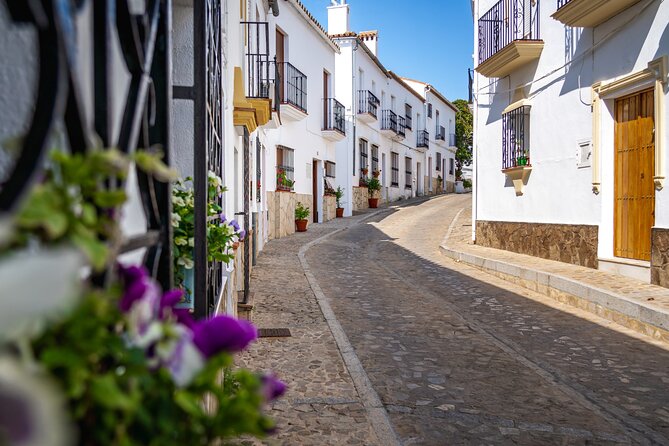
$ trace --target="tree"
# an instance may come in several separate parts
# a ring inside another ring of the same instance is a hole
[[[467,101],[462,99],[457,99],[452,104],[457,108],[455,129],[456,139],[456,178],[460,178],[462,171],[462,167],[470,165],[472,161],[473,129],[473,116],[469,105]]]

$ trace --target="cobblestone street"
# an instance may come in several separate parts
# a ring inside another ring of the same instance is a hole
[[[279,432],[267,444],[386,444],[377,434],[382,423],[360,378],[361,373],[371,383],[401,444],[451,445],[456,444],[669,444],[669,353],[665,346],[626,329],[442,256],[438,248],[454,216],[469,205],[472,196],[451,195],[383,210],[379,213],[311,226],[308,233],[270,242],[253,274],[252,286],[256,296],[255,324],[262,328],[290,327],[291,338],[262,338],[242,360],[255,368],[275,370],[290,385],[287,395],[272,408],[279,425]],[[353,351],[342,350],[342,340],[315,293],[315,287],[331,308]],[[351,354],[365,371],[351,370]],[[301,248],[306,255],[302,264],[297,254]]]

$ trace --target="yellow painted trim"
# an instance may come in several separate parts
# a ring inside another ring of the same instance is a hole
[[[522,99],[522,100],[515,102],[511,104],[503,110],[502,114],[506,114],[512,111],[525,106],[530,106],[530,108],[532,104],[530,100],[526,99]]]
[[[511,179],[515,190],[516,196],[522,196],[524,193],[524,187],[527,183],[529,175],[532,170],[532,166],[520,166],[502,170],[503,173],[510,179]]]
[[[509,74],[518,68],[530,62],[539,58],[544,46],[544,41],[528,41],[518,40],[512,42],[482,63],[476,67],[476,71],[488,78],[495,77],[503,77]]]
[[[553,14],[552,18],[566,25],[573,27],[595,27],[606,21],[630,7],[639,2],[641,0],[572,0]]]
[[[270,121],[271,117],[271,102],[269,99],[259,98],[247,98],[248,102],[251,103],[255,111],[257,124],[259,126],[265,125]]]
[[[235,126],[245,126],[250,134],[258,128],[255,109],[252,103],[245,96],[243,71],[242,71],[241,67],[234,67],[234,85],[233,104],[234,108],[233,113],[233,122]]]

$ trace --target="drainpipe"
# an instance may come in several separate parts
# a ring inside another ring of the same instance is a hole
[[[347,191],[349,195],[347,214],[352,216],[353,198],[353,177],[356,171],[355,167],[356,151],[356,128],[357,124],[356,99],[356,95],[357,89],[356,84],[357,80],[356,73],[356,55],[358,48],[357,38],[354,38],[352,45],[352,57],[351,61],[352,67],[352,100],[351,104],[352,126],[352,139],[351,148],[352,157],[351,159],[352,175],[347,175]]]

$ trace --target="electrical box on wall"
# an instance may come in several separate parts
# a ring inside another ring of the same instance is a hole
[[[590,167],[592,163],[592,144],[591,140],[583,140],[578,142],[577,163],[577,167],[580,168]]]

